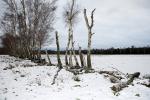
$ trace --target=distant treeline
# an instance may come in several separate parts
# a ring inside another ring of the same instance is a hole
[[[131,46],[133,47],[123,48],[116,48],[102,49],[92,49],[91,52],[93,54],[150,54],[150,47],[149,46],[145,47],[137,47]],[[8,54],[8,50],[3,48],[0,48],[0,54]],[[47,52],[50,54],[55,54],[58,53],[54,50],[48,50]],[[63,50],[59,52],[62,54],[66,54],[64,53],[67,51]],[[86,54],[87,52],[87,50],[82,50],[82,53]],[[42,50],[41,53],[44,54],[45,54],[45,50]],[[78,50],[75,50],[76,54],[78,54]]]
[[[91,52],[93,54],[150,54],[150,47],[149,46],[145,47],[137,47],[131,46],[133,47],[123,48],[116,48],[102,49],[92,49]],[[57,52],[53,50],[48,50],[48,53],[51,54],[56,54]],[[82,53],[86,54],[87,52],[87,50],[82,50]],[[65,50],[60,52],[61,54],[65,54],[66,51]],[[42,54],[46,53],[44,52],[46,51],[42,50]],[[78,50],[75,50],[76,54],[78,54]]]
[[[91,51],[93,55],[94,54],[150,54],[150,47],[129,47],[127,48],[116,48],[102,49],[94,49]]]

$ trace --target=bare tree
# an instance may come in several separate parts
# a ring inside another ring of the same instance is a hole
[[[66,49],[65,59],[66,65],[70,64],[73,62],[68,63],[68,51],[70,46],[70,54],[69,61],[72,61],[72,54],[74,54],[74,56],[76,56],[75,53],[73,53],[74,49],[73,51],[74,46],[73,48],[73,41],[74,43],[73,38],[73,25],[76,23],[78,14],[79,14],[79,10],[77,5],[76,4],[75,0],[72,0],[72,2],[67,4],[64,11],[63,16],[67,26],[68,26],[68,41]],[[78,62],[75,63],[77,64]],[[74,60],[76,61],[78,60]],[[70,66],[72,66],[71,64]]]
[[[56,30],[55,35],[56,33],[56,39],[57,51],[57,56],[58,66],[61,70],[62,66],[61,60],[60,57],[60,50],[59,41],[58,32]]]
[[[55,75],[54,76],[53,81],[51,85],[55,84],[56,79],[58,76],[58,75],[62,68],[62,65],[60,57],[60,52],[59,41],[58,32],[56,30],[55,35],[56,35],[56,39],[57,51],[57,57],[58,65],[58,69]]]
[[[3,19],[1,22],[1,27],[4,33],[6,34],[10,34],[15,37],[13,44],[11,42],[12,50],[10,50],[14,52],[14,55],[25,58],[33,58],[37,57],[40,58],[41,56],[40,52],[41,50],[42,45],[47,39],[48,36],[49,38],[49,33],[53,31],[53,26],[55,18],[55,12],[57,7],[56,6],[56,1],[58,0],[49,0],[51,1],[39,0],[3,0],[5,3],[7,8],[4,14]],[[37,52],[38,50],[38,53],[32,53],[36,51]]]
[[[10,53],[13,55],[14,55],[17,53],[15,52],[17,48],[14,47],[18,44],[15,43],[16,41],[15,37],[16,33],[16,17],[15,19],[16,15],[16,7],[15,2],[16,4],[15,0],[3,0],[3,1],[7,6],[8,12],[5,12],[3,16],[3,18],[1,22],[1,30],[5,33],[4,36],[5,34],[4,38],[6,38],[11,42],[8,42],[6,41],[10,48],[9,49]],[[3,46],[5,44],[4,42]]]
[[[86,9],[84,9],[84,16],[86,24],[88,31],[88,46],[87,59],[87,67],[88,71],[90,69],[92,69],[91,58],[91,40],[92,36],[94,33],[93,34],[92,29],[94,25],[94,11],[97,9],[94,9],[91,13],[91,20],[90,24],[86,13]]]

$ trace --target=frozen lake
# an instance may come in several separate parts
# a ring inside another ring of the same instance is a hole
[[[92,55],[92,62],[93,68],[99,69],[106,68],[114,67],[125,73],[129,73],[138,72],[136,71],[143,73],[150,73],[150,55]],[[56,55],[50,55],[50,56],[52,63],[57,63],[57,60]],[[64,64],[64,57],[66,56],[62,55],[61,54],[61,59]],[[47,56],[43,55],[44,58]]]

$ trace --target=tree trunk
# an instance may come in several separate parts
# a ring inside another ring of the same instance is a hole
[[[91,58],[91,39],[92,35],[91,28],[88,28],[88,45],[87,58],[87,67],[88,69],[92,69]]]
[[[128,81],[119,83],[114,85],[111,87],[109,87],[113,90],[114,94],[115,94],[120,91],[124,88],[131,84],[136,77],[137,79],[140,75],[140,72],[135,72],[137,73],[132,74],[130,78],[129,77]]]
[[[81,51],[81,47],[79,47],[79,54],[81,65],[81,67],[85,68],[86,66],[86,64],[84,56]]]
[[[52,65],[49,55],[47,51],[48,50],[45,51],[48,59],[49,64],[47,65]]]
[[[69,55],[70,53],[69,62],[69,66],[72,67],[73,67],[73,61],[72,57],[73,53],[73,33],[71,21],[70,20],[69,27],[69,35],[68,39],[69,37],[68,42],[68,49],[70,45]]]
[[[65,61],[66,65],[69,65],[68,58],[68,53],[69,47],[71,43],[71,25],[69,26],[68,35],[68,41],[66,49],[65,57]]]
[[[77,57],[76,56],[74,45],[74,42],[72,42],[73,54],[75,61],[75,65],[76,67],[80,67],[78,61]]]
[[[87,58],[87,70],[88,70],[92,69],[91,58],[91,41],[92,35],[95,33],[92,33],[92,29],[94,24],[94,20],[93,17],[95,9],[92,11],[91,16],[91,25],[89,22],[88,17],[87,19],[86,9],[84,9],[84,16],[86,24],[88,31],[88,45]]]
[[[72,69],[73,66],[72,55],[72,50],[70,50],[69,53],[70,53],[69,60],[69,65]]]
[[[60,52],[59,41],[58,32],[56,30],[55,35],[56,33],[56,39],[57,51],[57,56],[58,66],[61,70],[62,66],[62,65],[60,57]]]
[[[37,54],[39,60],[40,58],[41,60],[41,50],[42,49],[38,48],[38,56]]]
[[[65,61],[66,67],[69,63],[68,62],[68,49],[66,49],[65,57]]]

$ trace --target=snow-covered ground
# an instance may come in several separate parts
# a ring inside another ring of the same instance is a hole
[[[51,84],[54,76],[57,70],[58,69],[54,66],[37,66],[33,63],[28,60],[23,60],[8,56],[0,56],[0,100],[150,100],[150,90],[149,88],[139,84],[135,84],[140,81],[142,80],[136,79],[134,82],[134,86],[130,86],[126,88],[125,88],[121,91],[119,96],[115,96],[112,92],[110,88],[113,85],[109,80],[105,79],[103,75],[96,73],[84,74],[76,76],[69,72],[64,69],[61,70],[56,80],[56,84],[52,85]],[[112,67],[116,67],[120,70],[125,73],[128,72],[132,72],[139,71],[143,73],[150,73],[150,67],[148,67],[150,64],[150,56],[148,55],[134,56],[135,55],[131,56],[93,56],[93,67],[98,70],[102,68],[106,69]],[[52,62],[56,62],[56,58],[55,56],[51,56]],[[80,81],[74,81],[76,80],[73,80],[77,78],[77,76]]]

